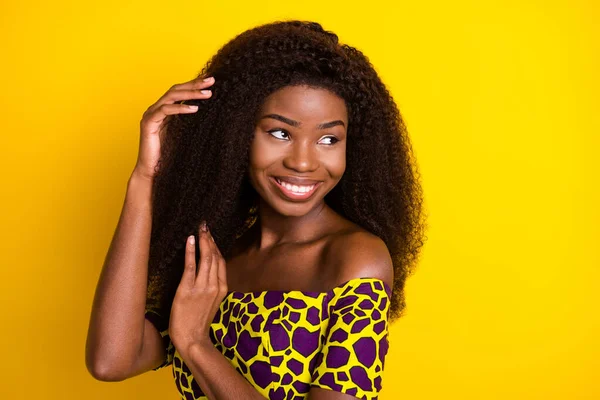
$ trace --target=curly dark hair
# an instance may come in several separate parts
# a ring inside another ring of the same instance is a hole
[[[253,139],[258,111],[267,96],[288,85],[305,85],[329,90],[345,100],[348,116],[346,170],[338,185],[326,195],[325,201],[335,211],[383,240],[389,249],[394,265],[394,283],[390,309],[390,321],[400,317],[405,307],[404,289],[406,278],[412,273],[424,241],[425,223],[422,192],[418,171],[405,125],[393,99],[366,56],[354,47],[339,43],[337,35],[323,29],[319,22],[279,21],[245,31],[223,46],[204,67],[198,76],[214,76],[213,96],[207,100],[185,101],[199,106],[197,113],[173,115],[167,118],[163,128],[165,132],[153,187],[153,218],[149,262],[148,305],[167,317],[183,271],[186,237],[196,233],[200,222],[205,219],[225,259],[231,254],[234,242],[256,221],[258,196],[247,176],[250,143]]]

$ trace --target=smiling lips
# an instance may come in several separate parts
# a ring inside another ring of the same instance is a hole
[[[272,178],[276,185],[281,191],[285,196],[291,199],[307,199],[314,193],[316,188],[320,185],[320,181],[300,179],[298,178],[291,178],[291,177],[287,180],[277,177]],[[302,182],[303,184],[299,183]]]

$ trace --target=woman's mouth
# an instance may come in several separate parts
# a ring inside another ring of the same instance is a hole
[[[310,185],[304,185],[292,184],[284,181],[278,178],[270,177],[270,178],[274,183],[283,195],[289,199],[296,200],[303,200],[307,199],[313,195],[313,194],[322,182]]]

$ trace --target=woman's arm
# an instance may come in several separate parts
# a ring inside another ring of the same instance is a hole
[[[240,374],[235,369],[222,353],[211,344],[207,342],[194,345],[181,355],[185,363],[190,369],[195,380],[210,400],[236,400],[240,399],[255,400],[263,400],[266,398],[249,382]]]
[[[152,212],[151,201],[152,179],[137,173],[135,169],[128,182],[126,195],[121,215],[101,272],[97,286],[92,309],[86,345],[86,365],[91,375],[100,380],[122,380],[141,373],[159,365],[165,356],[160,335],[156,329],[144,316],[146,298],[148,267]]]
[[[86,346],[86,366],[93,376],[101,380],[122,380],[159,366],[165,360],[166,354],[160,333],[145,317],[145,312],[152,217],[152,185],[161,152],[161,134],[165,118],[170,115],[189,114],[198,111],[198,106],[184,105],[182,100],[210,98],[212,92],[206,89],[214,83],[214,79],[200,76],[188,82],[172,86],[167,92],[145,111],[140,122],[140,144],[136,166],[129,180],[123,209],[100,276],[93,304]]]

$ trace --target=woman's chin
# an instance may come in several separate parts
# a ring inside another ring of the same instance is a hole
[[[275,196],[270,198],[267,202],[270,208],[277,213],[283,216],[290,217],[301,217],[306,215],[319,206],[323,202],[323,198],[312,198],[311,201],[305,202],[293,202],[284,200],[277,196]]]

